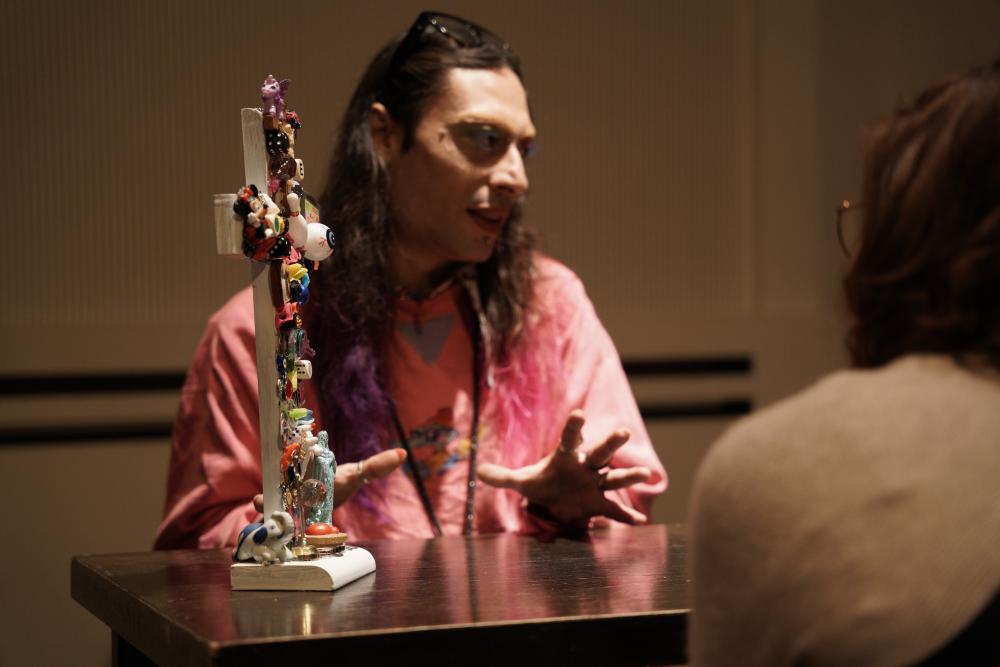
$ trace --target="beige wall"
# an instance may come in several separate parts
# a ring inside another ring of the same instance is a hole
[[[649,379],[635,382],[642,400],[685,400],[742,394],[766,404],[842,364],[836,279],[840,262],[832,234],[833,208],[842,196],[857,194],[860,130],[903,96],[946,74],[996,56],[997,2],[746,1],[598,3],[600,2],[441,2],[439,6],[486,24],[507,38],[522,56],[542,147],[530,168],[533,189],[529,211],[550,252],[579,272],[624,357],[741,353],[753,355],[756,370],[749,378]],[[414,2],[315,2],[278,14],[274,2],[59,2],[45,0],[7,12],[0,34],[0,66],[6,90],[3,175],[14,202],[2,227],[10,240],[0,274],[0,374],[173,370],[186,366],[207,315],[248,278],[245,264],[214,256],[210,195],[236,188],[242,176],[238,108],[253,105],[259,80],[268,72],[293,79],[289,102],[305,119],[298,151],[307,164],[307,188],[320,189],[332,132],[358,72],[390,31],[404,29],[421,8]],[[101,664],[108,656],[104,627],[68,599],[68,573],[71,554],[147,549],[162,505],[167,441],[0,445],[3,505],[23,510],[20,549],[3,551],[7,591],[0,624],[0,664],[39,663]],[[0,399],[0,427],[171,418],[177,396],[162,395]],[[649,424],[658,449],[672,476],[672,489],[656,510],[656,520],[682,520],[693,475],[704,450],[727,422],[707,419]]]

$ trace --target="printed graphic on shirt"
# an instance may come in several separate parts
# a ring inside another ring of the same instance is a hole
[[[418,353],[426,364],[431,365],[439,358],[456,316],[452,313],[441,317],[429,319],[425,321],[399,322],[397,328]]]
[[[427,419],[409,433],[408,437],[413,455],[413,463],[420,476],[425,480],[444,474],[458,462],[468,459],[471,447],[469,436],[458,433],[454,425],[453,412],[451,407],[442,407],[432,416]],[[402,446],[397,441],[390,446]]]

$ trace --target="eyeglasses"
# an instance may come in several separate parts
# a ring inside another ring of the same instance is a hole
[[[861,233],[861,221],[857,215],[850,215],[864,208],[863,202],[853,203],[845,198],[836,209],[836,229],[838,241],[843,252],[848,259],[852,258],[857,250]]]
[[[483,122],[467,121],[451,125],[449,129],[458,146],[475,160],[485,160],[494,161],[504,155],[515,140],[507,131],[499,127]],[[523,160],[527,160],[536,150],[535,140],[530,138],[516,140],[517,148]]]
[[[438,12],[425,11],[420,14],[394,52],[383,79],[387,79],[395,72],[415,53],[421,49],[426,35],[430,34],[443,36],[460,48],[475,48],[491,41],[504,51],[510,51],[510,47],[492,32],[476,24],[456,16]]]

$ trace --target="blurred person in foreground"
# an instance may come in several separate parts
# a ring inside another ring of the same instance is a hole
[[[689,655],[696,666],[999,664],[997,597],[1000,575],[1000,503],[996,500],[1000,467],[1000,67],[1000,61],[930,88],[872,130],[864,153],[862,221],[844,282],[850,325],[847,338],[853,369],[830,375],[804,391],[736,424],[715,444],[697,476],[691,509],[693,604]]]

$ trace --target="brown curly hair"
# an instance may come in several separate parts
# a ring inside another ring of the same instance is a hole
[[[866,144],[863,184],[864,209],[860,243],[843,285],[851,321],[846,341],[855,367],[877,367],[908,353],[939,353],[951,355],[962,363],[977,359],[1000,369],[1000,59],[928,89],[873,129]]]

